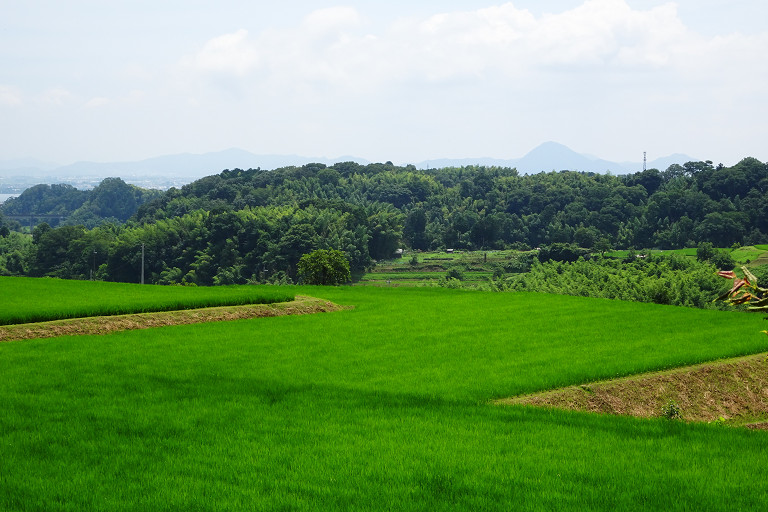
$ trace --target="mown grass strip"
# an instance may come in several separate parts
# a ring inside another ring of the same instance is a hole
[[[188,287],[175,287],[102,282],[6,277],[0,277],[0,295],[3,299],[3,306],[0,312],[0,325],[27,323],[73,318],[192,309],[208,307],[279,303],[294,300],[294,293],[283,288],[260,286]]]
[[[768,365],[765,354],[727,359],[664,371],[635,375],[623,378],[589,383],[527,395],[502,399],[492,402],[498,405],[510,405],[519,404],[644,417],[657,417],[663,415],[663,407],[670,402],[679,408],[681,418],[690,421],[722,422],[734,425],[761,423],[768,421],[768,398],[764,391],[768,386]]]

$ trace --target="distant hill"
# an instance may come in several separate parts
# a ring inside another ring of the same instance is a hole
[[[84,161],[62,166],[29,159],[0,161],[0,190],[4,187],[13,192],[18,192],[38,183],[66,183],[81,189],[89,189],[95,187],[105,178],[119,176],[127,183],[146,188],[166,189],[172,186],[178,187],[204,177],[217,174],[226,169],[241,169],[258,168],[270,170],[293,165],[299,166],[311,163],[322,163],[328,165],[339,162],[352,161],[364,165],[370,163],[365,159],[349,156],[335,158],[269,154],[265,155],[257,155],[244,150],[234,148],[222,151],[200,154],[187,153],[161,156],[132,162],[94,162]]]
[[[26,189],[23,193],[0,204],[0,214],[21,221],[44,220],[52,227],[64,222],[73,225],[79,224],[90,228],[106,222],[122,223],[135,214],[139,206],[161,195],[161,191],[144,189],[128,184],[120,178],[107,178],[91,190],[79,190],[69,184],[39,184]]]
[[[371,163],[365,159],[349,156],[335,158],[269,154],[257,155],[244,150],[234,148],[221,151],[201,154],[187,153],[161,156],[138,161],[124,162],[96,162],[84,161],[62,166],[57,166],[33,160],[20,160],[0,161],[0,170],[6,176],[11,176],[18,172],[27,176],[31,174],[42,176],[118,176],[125,177],[158,175],[156,176],[198,178],[216,174],[226,169],[238,168],[243,169],[254,168],[271,169],[293,165],[299,166],[309,163],[323,163],[327,165],[343,161],[354,161],[361,164]]]
[[[552,171],[569,170],[602,173],[624,174],[642,171],[643,167],[642,161],[617,163],[578,153],[559,143],[550,141],[539,145],[521,158],[511,159],[476,158],[428,160],[415,165],[420,169],[475,165],[513,167],[526,174]],[[674,163],[680,164],[697,159],[679,153],[647,162],[647,168],[656,168],[660,170],[664,170]]]
[[[700,159],[693,158],[687,155],[679,153],[676,153],[668,156],[657,158],[647,162],[647,169],[655,168],[662,171],[674,164],[679,164],[681,165],[687,162],[693,161],[697,161]],[[625,163],[623,165],[628,168],[633,169],[642,170],[642,162],[634,163]],[[635,170],[630,172],[636,172]]]
[[[80,188],[91,188],[107,177],[119,176],[128,183],[147,188],[165,188],[182,185],[203,177],[217,174],[226,169],[239,169],[259,168],[269,170],[293,165],[300,166],[309,163],[321,163],[329,165],[339,162],[352,161],[366,166],[370,161],[356,156],[341,156],[334,158],[293,155],[267,154],[258,155],[244,150],[233,148],[221,151],[199,154],[187,153],[161,156],[132,162],[94,162],[84,161],[62,166],[31,159],[0,161],[0,185],[11,183],[31,185],[39,183],[67,183]],[[561,144],[549,141],[539,145],[521,158],[506,159],[484,158],[440,159],[426,160],[413,165],[421,169],[476,165],[512,167],[525,174],[565,170],[621,174],[642,171],[642,162],[612,162],[576,152]],[[674,163],[682,164],[695,159],[683,154],[675,154],[647,162],[648,168],[665,169]]]
[[[202,177],[218,173],[226,169],[243,169],[254,168],[271,169],[293,165],[299,166],[309,163],[321,163],[328,164],[350,160],[363,164],[370,163],[363,159],[352,157],[343,157],[334,159],[291,155],[257,155],[244,150],[234,148],[222,151],[202,154],[188,153],[162,156],[134,162],[104,163],[80,162],[57,168],[52,172],[67,174],[101,174],[105,172],[110,175],[159,175],[173,177]]]
[[[59,166],[58,164],[39,160],[31,158],[22,159],[0,160],[0,171],[17,170],[24,170],[28,169],[45,171],[53,169]]]

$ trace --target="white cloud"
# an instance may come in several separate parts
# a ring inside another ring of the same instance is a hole
[[[193,29],[177,20],[177,11],[168,8],[174,22],[148,22],[142,30],[144,53],[135,49],[135,33],[119,25],[113,44],[97,52],[62,52],[55,68],[13,69],[14,84],[0,85],[0,107],[33,125],[71,117],[86,106],[93,109],[81,124],[119,117],[124,130],[134,125],[135,148],[149,140],[156,154],[164,140],[178,148],[190,143],[208,147],[259,144],[267,151],[356,154],[369,158],[430,158],[453,153],[457,156],[516,156],[545,140],[556,140],[616,160],[652,147],[637,148],[638,139],[655,140],[673,152],[696,153],[687,144],[713,148],[724,130],[706,127],[709,122],[730,123],[731,138],[743,147],[765,137],[764,129],[749,120],[768,116],[768,103],[762,99],[768,86],[768,32],[734,33],[731,28],[698,32],[691,29],[685,12],[707,17],[716,2],[701,6],[689,0],[568,0],[546,5],[580,5],[546,15],[533,0],[517,0],[494,5],[466,0],[449,4],[469,7],[433,15],[432,6],[394,3],[385,17],[367,2],[349,2],[350,6],[315,10],[297,19],[297,6],[245,6],[234,19],[221,8]],[[155,137],[145,135],[148,124],[158,129]],[[20,141],[22,134],[5,130]]]
[[[0,85],[0,106],[12,107],[16,107],[21,106],[23,102],[21,94],[17,89],[13,87]]]
[[[73,97],[72,93],[68,90],[61,88],[52,88],[42,93],[40,97],[40,101],[46,104],[52,105],[59,106],[63,105],[69,102]]]
[[[364,18],[353,8],[333,8],[312,12],[297,27],[263,32],[254,37],[243,29],[210,39],[195,56],[184,59],[184,63],[202,76],[227,72],[234,80],[253,79],[262,85],[266,83],[301,90],[301,84],[311,88],[319,83],[348,90],[386,88],[390,82],[421,80],[431,83],[500,75],[517,81],[540,73],[580,70],[598,71],[657,70],[690,58],[690,52],[703,51],[701,38],[688,32],[679,19],[673,3],[645,11],[632,10],[624,0],[589,0],[572,10],[536,18],[529,11],[518,9],[511,3],[470,11],[443,13],[422,20],[404,19],[375,34],[366,33]]]
[[[324,38],[329,36],[333,37],[350,29],[363,26],[365,23],[363,16],[355,9],[351,7],[333,7],[316,10],[312,12],[303,18],[301,25],[303,33],[308,34],[314,38]]]
[[[321,78],[328,80],[342,67],[355,65],[346,49],[359,43],[361,39],[349,32],[363,25],[363,19],[355,9],[348,7],[337,7],[314,11],[308,15],[295,27],[283,30],[267,30],[252,38],[246,29],[215,37],[206,42],[196,54],[182,59],[182,66],[204,76],[227,75],[237,78],[258,74],[262,77],[266,74],[271,78],[286,81],[299,77],[314,80]]]
[[[647,11],[634,11],[622,0],[589,0],[577,8],[557,14],[536,18],[527,11],[519,10],[511,3],[470,12],[458,12],[435,16],[422,22],[415,31],[410,27],[401,27],[401,33],[418,35],[409,42],[421,62],[420,67],[443,76],[462,73],[497,72],[515,76],[535,74],[543,71],[619,69],[631,68],[650,69],[668,64],[671,52],[686,36],[685,28],[677,17],[674,5],[670,4]]]
[[[233,33],[222,35],[209,40],[197,54],[192,59],[185,59],[185,63],[205,73],[230,73],[237,76],[243,76],[258,63],[258,52],[254,45],[248,38],[248,31],[243,28]]]
[[[110,99],[105,97],[93,97],[84,104],[88,108],[99,108],[107,105],[111,103]]]
[[[320,148],[336,143],[343,152],[354,151],[344,145],[365,138],[366,149],[376,146],[421,146],[424,159],[434,155],[445,141],[460,138],[477,148],[468,152],[499,155],[508,151],[505,141],[516,136],[524,151],[544,140],[556,139],[579,146],[594,141],[582,149],[596,153],[624,127],[667,117],[677,137],[706,109],[723,117],[738,103],[741,110],[761,98],[768,76],[762,50],[768,46],[767,36],[719,36],[695,33],[682,22],[675,3],[669,2],[650,9],[631,8],[626,0],[586,0],[575,9],[537,16],[511,2],[472,10],[448,12],[426,17],[400,18],[386,26],[376,25],[351,6],[313,11],[295,25],[255,32],[243,29],[209,39],[195,53],[183,59],[177,84],[186,102],[201,112],[212,108],[266,120],[276,129],[267,136],[277,141],[277,132],[313,141]],[[416,126],[430,121],[430,134],[415,134],[397,143],[385,141],[407,125]],[[330,126],[333,116],[343,122],[328,132],[344,133],[344,141],[316,135],[313,126]],[[348,128],[365,124],[369,119],[377,119],[366,134]],[[750,91],[739,98],[728,97],[735,91]],[[588,121],[591,130],[573,128]],[[642,136],[652,137],[654,129],[647,127]],[[675,145],[670,152],[687,150]],[[622,152],[628,148],[612,143]],[[684,122],[673,118],[691,117]]]

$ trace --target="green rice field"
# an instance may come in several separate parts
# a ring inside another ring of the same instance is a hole
[[[405,284],[415,284],[436,283],[442,278],[446,277],[446,271],[436,271],[432,272],[424,271],[416,271],[412,272],[405,271],[401,272],[374,272],[365,274],[356,284],[367,284],[394,284],[398,285]],[[466,282],[479,282],[484,281],[492,277],[493,273],[485,271],[466,271],[464,274]]]
[[[696,258],[697,252],[697,248],[683,248],[685,249],[661,250],[648,250],[638,251],[638,254],[676,254],[682,256],[693,258]],[[629,255],[629,250],[616,250],[612,251],[605,252],[606,257],[621,259],[625,259]]]
[[[497,251],[458,251],[451,253],[437,251],[406,253],[403,257],[379,262],[372,270],[355,277],[355,285],[382,286],[434,286],[447,277],[449,269],[456,268],[461,272],[462,281],[471,287],[488,281],[494,276],[494,269],[509,263],[513,259],[520,257],[522,253],[511,250]],[[735,249],[718,249],[729,253],[738,267],[742,265],[756,266],[768,263],[768,246],[746,246]],[[674,250],[649,250],[642,253],[655,254],[676,254],[687,258],[696,259],[697,248],[686,248]],[[604,253],[609,258],[625,259],[630,252],[626,250],[617,250]]]
[[[768,432],[658,419],[642,419],[489,404],[496,398],[766,350],[765,321],[757,315],[541,294],[476,292],[436,288],[292,287],[277,291],[321,297],[354,308],[335,313],[268,318],[0,344],[0,511],[158,510],[759,510],[765,505]],[[60,282],[45,280],[49,296],[58,295]]]
[[[452,268],[457,268],[461,273],[464,282],[468,284],[485,283],[493,276],[493,265],[508,262],[510,257],[520,253],[516,250],[495,250],[493,251],[457,251],[450,253],[443,251],[417,252],[410,252],[399,258],[379,262],[371,271],[363,273],[360,277],[354,280],[356,285],[381,286],[425,286],[435,285],[442,279],[447,277],[447,271]]]
[[[741,265],[753,262],[765,254],[766,250],[753,246],[744,246],[729,252],[736,263]]]
[[[725,248],[720,248],[719,250],[728,252],[737,264],[745,264],[753,262],[768,252],[768,245],[758,245],[754,246],[746,246],[735,249]],[[648,253],[659,254],[676,254],[692,258],[696,258],[697,254],[697,248],[684,248],[686,249],[664,250],[666,251],[654,250],[647,251]],[[623,250],[621,251],[615,251],[607,252],[606,256],[623,259],[627,257],[628,251]]]
[[[291,290],[263,286],[177,287],[100,282],[96,281],[76,281],[14,277],[0,277],[0,295],[2,302],[0,313],[0,325],[35,322],[92,316],[98,316],[191,309],[205,307],[271,303],[292,301],[294,296]]]

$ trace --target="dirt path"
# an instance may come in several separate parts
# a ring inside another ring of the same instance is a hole
[[[530,395],[502,399],[493,402],[500,405],[520,404],[643,417],[661,416],[663,408],[672,401],[679,408],[682,419],[690,421],[724,421],[737,425],[748,425],[754,428],[768,428],[768,361],[765,354],[761,354],[654,373],[569,387]]]
[[[103,334],[111,332],[177,325],[266,317],[307,314],[338,311],[346,308],[325,300],[304,296],[297,296],[295,300],[290,302],[262,305],[251,305],[220,307],[164,312],[81,318],[46,322],[0,326],[0,342],[16,341],[67,335]]]

